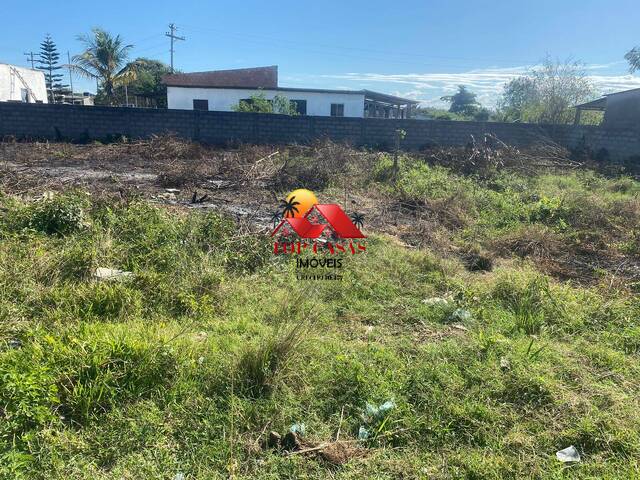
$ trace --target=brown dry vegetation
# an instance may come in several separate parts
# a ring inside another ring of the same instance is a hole
[[[327,141],[308,146],[240,146],[231,150],[211,147],[169,136],[158,136],[145,140],[106,144],[30,143],[0,142],[0,189],[6,193],[35,199],[45,192],[78,188],[102,197],[139,198],[185,207],[222,209],[260,228],[266,228],[279,200],[291,189],[305,187],[320,193],[324,201],[339,201],[350,211],[363,211],[370,229],[395,236],[407,246],[430,248],[442,254],[456,256],[471,270],[490,270],[494,259],[514,257],[533,261],[539,269],[561,279],[598,284],[604,275],[613,285],[640,279],[637,255],[640,208],[637,183],[609,166],[576,161],[568,151],[545,139],[530,149],[518,149],[504,144],[497,138],[472,139],[466,147],[440,148],[401,156],[401,171],[396,178],[390,163],[394,154],[354,149]],[[605,168],[617,176],[604,177],[595,171]],[[508,202],[517,202],[517,212],[509,208]],[[572,179],[569,185],[562,185],[562,176]],[[193,196],[206,201],[192,204]]]

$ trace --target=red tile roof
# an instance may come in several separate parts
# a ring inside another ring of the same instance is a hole
[[[163,83],[169,86],[200,87],[229,87],[252,88],[278,88],[278,77],[277,66],[268,66],[264,67],[211,71],[187,73],[170,74],[163,76]]]

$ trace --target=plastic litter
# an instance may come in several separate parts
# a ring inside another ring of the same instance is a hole
[[[581,458],[579,453],[575,447],[572,445],[555,453],[558,460],[565,463],[574,462],[580,462]]]
[[[175,475],[173,480],[185,480],[185,475],[182,473],[180,472]]]
[[[370,435],[369,431],[364,426],[360,426],[359,428],[358,435],[358,439],[361,440],[366,440]]]
[[[500,360],[500,368],[503,370],[508,370],[512,367],[511,366],[509,359],[505,357],[501,357]]]
[[[103,267],[98,267],[94,273],[94,275],[97,279],[104,280],[117,279],[132,276],[134,273],[121,270]]]
[[[448,306],[449,302],[446,298],[438,297],[430,297],[432,298],[427,298],[422,300],[422,304],[423,303],[430,306],[439,306],[443,307]]]
[[[290,432],[296,434],[300,436],[304,436],[306,432],[306,425],[303,423],[294,423],[290,428]]]
[[[389,400],[377,406],[367,402],[363,413],[362,418],[367,425],[375,424],[383,420],[389,412],[397,406],[393,400]],[[365,440],[370,437],[371,433],[369,429],[364,425],[360,425],[358,432],[358,440]]]
[[[366,404],[365,412],[365,416],[372,420],[378,420],[382,418],[391,410],[396,406],[395,401],[389,400],[378,406],[373,405],[369,403]]]
[[[472,315],[470,311],[467,310],[462,308],[458,308],[450,315],[449,319],[452,321],[457,321],[461,322],[468,321],[472,319]]]

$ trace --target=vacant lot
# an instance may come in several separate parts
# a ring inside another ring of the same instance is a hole
[[[494,142],[399,157],[396,170],[393,154],[359,151],[328,143],[309,147],[249,147],[219,151],[165,137],[144,142],[96,145],[0,143],[0,477],[37,479],[384,478],[632,478],[640,476],[640,215],[639,182],[612,169],[578,162],[551,144],[523,153]],[[296,187],[312,188],[322,202],[339,201],[348,213],[363,213],[368,252],[344,257],[343,281],[296,281],[293,259],[273,255],[268,233],[279,200]],[[559,463],[556,452],[573,445],[581,455],[580,463]],[[99,267],[132,272],[114,279],[95,278]]]

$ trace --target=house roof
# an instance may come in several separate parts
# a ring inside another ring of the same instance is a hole
[[[581,104],[575,106],[575,108],[582,110],[605,110],[606,106],[607,97],[603,97],[602,98]]]
[[[372,100],[376,101],[390,104],[394,105],[401,104],[418,104],[421,102],[414,100],[408,99],[392,95],[385,94],[369,90],[363,90],[366,100]]]
[[[636,93],[640,94],[640,88],[633,88],[635,89],[631,89],[623,91],[606,94],[604,95],[607,96],[611,96],[620,94],[624,94],[632,92],[638,92]]]
[[[278,75],[277,66],[262,67],[198,72],[172,74],[168,74],[163,77],[163,83],[168,86],[189,87],[199,87],[254,88],[278,88]]]
[[[640,88],[635,88],[628,90],[606,94],[603,95],[603,97],[592,101],[577,105],[574,107],[583,110],[605,110],[606,106],[607,97],[622,94],[627,94],[632,92],[636,93],[640,95]]]

